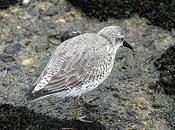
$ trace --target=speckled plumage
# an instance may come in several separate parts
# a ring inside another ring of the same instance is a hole
[[[26,99],[30,100],[39,99],[47,96],[54,95],[58,97],[74,97],[79,96],[84,93],[93,90],[107,78],[111,71],[114,63],[114,60],[117,49],[123,44],[123,40],[124,36],[121,28],[117,26],[111,26],[104,28],[99,32],[97,34],[93,33],[88,33],[77,36],[68,40],[64,42],[59,45],[46,66],[44,70],[38,79],[33,89]]]

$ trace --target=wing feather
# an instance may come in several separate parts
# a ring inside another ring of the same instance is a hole
[[[41,82],[45,77],[45,76],[50,75],[50,77],[46,80],[48,80],[47,84],[42,85],[45,86],[32,94],[36,94],[35,98],[36,98],[50,94],[63,91],[79,86],[104,79],[105,78],[105,74],[107,71],[107,66],[108,64],[104,61],[107,60],[112,60],[112,59],[108,53],[106,52],[106,48],[96,48],[80,47],[75,49],[74,47],[67,47],[70,49],[66,49],[63,46],[58,48],[49,61],[41,75],[37,81],[36,86],[40,84]]]

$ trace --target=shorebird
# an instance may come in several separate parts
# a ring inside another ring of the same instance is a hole
[[[116,53],[120,46],[124,46],[133,49],[124,39],[124,33],[122,28],[118,26],[110,26],[104,28],[96,34],[97,33],[87,33],[74,37],[63,42],[58,46],[53,54],[45,68],[36,82],[30,93],[27,96],[27,100],[36,100],[50,96],[63,97],[63,98],[72,97],[74,98],[75,118],[76,120],[85,121],[79,115],[77,105],[77,100],[81,95],[94,89],[102,83],[110,74],[113,67]]]

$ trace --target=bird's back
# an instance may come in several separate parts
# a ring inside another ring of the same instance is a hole
[[[96,34],[92,33],[87,33],[70,39],[60,44],[56,49],[56,50],[50,59],[44,70],[38,79],[34,87],[31,92],[26,99],[31,100],[38,98],[47,96],[56,93],[58,97],[59,96],[63,97],[70,96],[74,96],[84,93],[82,92],[77,91],[77,89],[83,91],[82,86],[86,86],[86,85],[94,87],[94,86],[98,86],[104,79],[106,79],[110,72],[112,68],[112,57],[109,51],[108,52],[109,43],[106,39]]]

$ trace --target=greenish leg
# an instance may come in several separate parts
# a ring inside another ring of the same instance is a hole
[[[83,122],[92,122],[90,121],[82,119],[86,117],[81,117],[79,116],[78,105],[78,100],[77,102],[78,98],[79,97],[75,97],[74,100],[73,107],[74,105],[74,116],[75,120],[77,120]]]
[[[86,105],[92,107],[97,107],[97,105],[93,103],[91,103],[86,100],[84,96],[80,96],[80,98],[84,103]]]
[[[78,105],[77,98],[78,100],[77,96],[75,99],[74,97],[74,104],[73,102],[74,110],[74,116],[77,121],[79,118]]]

